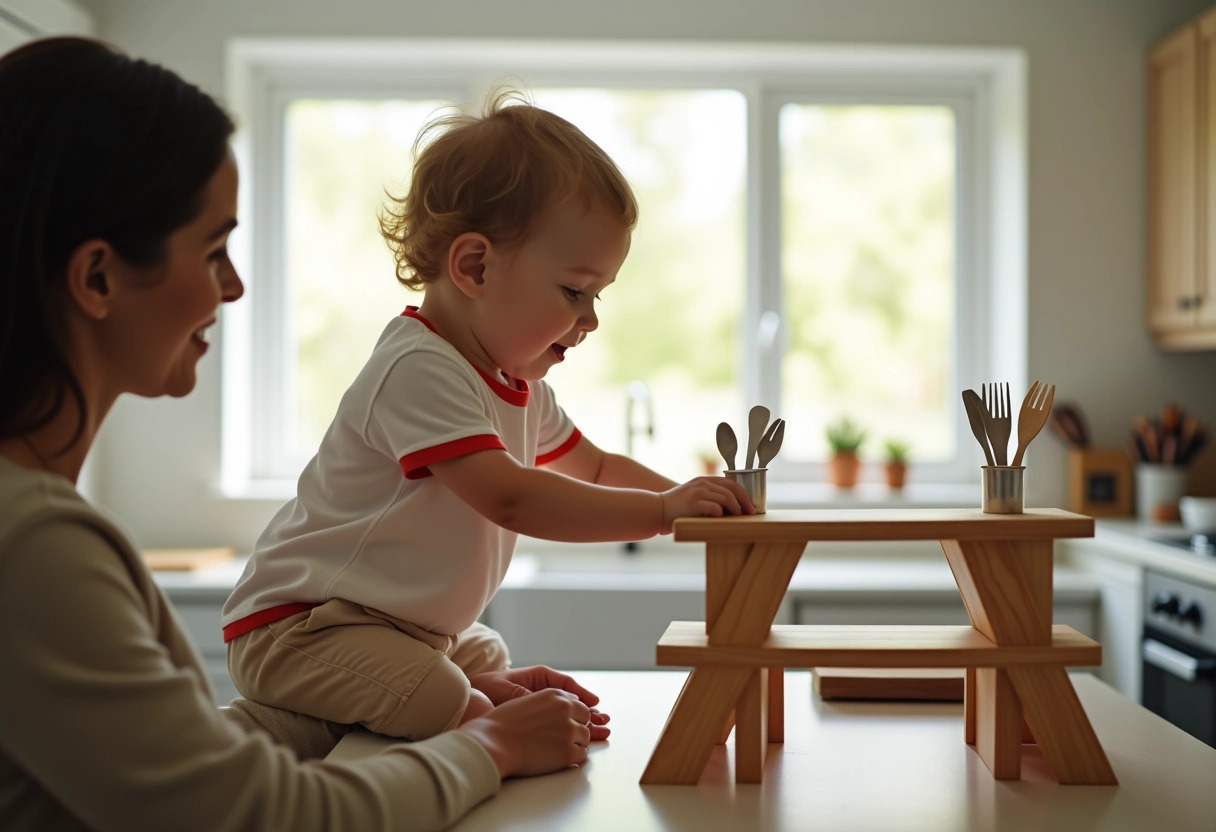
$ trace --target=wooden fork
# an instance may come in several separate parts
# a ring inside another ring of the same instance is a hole
[[[1012,418],[1007,381],[1003,383],[990,383],[982,385],[983,399],[986,412],[984,421],[987,435],[992,447],[997,466],[1006,466],[1008,462],[1008,443],[1012,429]]]
[[[1054,398],[1055,386],[1042,384],[1036,380],[1032,385],[1023,402],[1018,417],[1018,447],[1012,463],[1015,467],[1020,465],[1027,447],[1039,432],[1047,420]]]

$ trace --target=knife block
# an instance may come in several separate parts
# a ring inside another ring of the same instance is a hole
[[[1126,450],[1119,448],[1070,448],[1067,458],[1069,511],[1094,517],[1121,517],[1130,516],[1132,512],[1132,465]]]

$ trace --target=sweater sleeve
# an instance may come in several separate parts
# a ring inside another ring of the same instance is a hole
[[[79,822],[92,829],[258,830],[439,829],[448,826],[498,789],[498,773],[489,755],[466,735],[451,732],[422,743],[394,745],[377,755],[347,762],[303,761],[263,730],[243,731],[215,707],[200,676],[197,656],[177,661],[168,645],[180,639],[175,616],[160,615],[139,588],[121,552],[107,536],[83,522],[65,521],[42,525],[7,543],[0,557],[0,656],[5,681],[0,686],[0,752]]]

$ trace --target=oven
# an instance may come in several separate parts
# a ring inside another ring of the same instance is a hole
[[[1146,571],[1144,584],[1145,596],[1142,645],[1142,705],[1210,746],[1216,747],[1216,589],[1195,584],[1172,576]]]

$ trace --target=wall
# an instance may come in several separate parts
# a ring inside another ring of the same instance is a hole
[[[224,41],[232,36],[518,36],[532,38],[688,39],[879,44],[1011,46],[1025,49],[1029,64],[1029,374],[1058,384],[1058,399],[1077,401],[1085,408],[1098,443],[1122,444],[1131,418],[1173,400],[1216,425],[1216,352],[1165,355],[1154,350],[1142,320],[1145,265],[1145,54],[1151,44],[1210,5],[1208,0],[802,0],[591,2],[587,0],[421,3],[410,0],[345,0],[329,3],[276,0],[89,0],[99,33],[131,52],[164,63],[216,94],[224,94]],[[267,501],[233,504],[218,499],[209,484],[218,481],[219,404],[218,359],[205,358],[197,393],[182,401],[120,401],[103,431],[98,464],[102,498],[146,545],[230,542],[247,548],[276,505]],[[1043,435],[1029,453],[1028,503],[1060,506],[1064,501],[1064,449],[1052,436]],[[158,476],[158,457],[188,454],[201,477],[196,484],[168,483]]]

